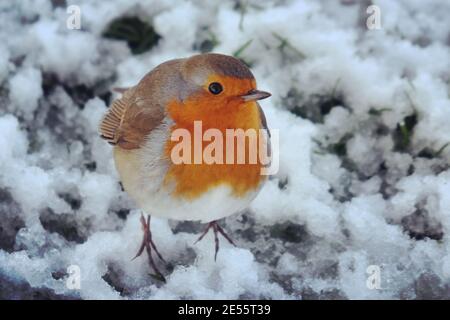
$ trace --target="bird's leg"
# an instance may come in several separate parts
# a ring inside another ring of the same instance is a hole
[[[157,249],[152,239],[152,236],[150,228],[150,216],[147,216],[147,221],[142,214],[140,219],[144,233],[142,242],[140,247],[136,255],[132,260],[136,259],[138,257],[143,253],[144,249],[146,249],[150,266],[154,271],[156,273],[155,277],[165,282],[165,278],[156,266],[156,265],[153,259],[152,252],[152,248],[160,260],[165,261],[162,256]]]
[[[208,224],[204,231],[200,236],[195,243],[200,242],[212,227],[214,233],[215,249],[215,255],[214,257],[216,261],[218,250],[219,252],[219,239],[218,235],[221,234],[228,242],[234,246],[236,246],[232,239],[229,236],[223,229],[223,228],[218,225],[217,221],[213,221],[209,223]]]

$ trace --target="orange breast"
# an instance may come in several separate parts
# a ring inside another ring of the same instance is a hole
[[[237,152],[238,144],[236,138],[234,146],[227,143],[226,134],[226,129],[235,129],[240,128],[244,130],[251,129],[260,130],[261,126],[259,111],[255,102],[239,103],[230,102],[226,108],[217,108],[212,112],[203,112],[200,117],[197,113],[194,118],[202,121],[202,131],[212,128],[220,130],[223,140],[222,158],[226,161],[227,153],[234,151],[234,164],[208,164],[204,163],[198,164],[193,164],[194,154],[193,147],[191,151],[191,164],[171,164],[165,178],[165,184],[174,184],[174,196],[195,199],[210,189],[222,185],[228,185],[235,196],[240,197],[245,196],[248,192],[256,190],[267,176],[261,175],[262,165],[258,156],[256,163],[249,163],[250,141],[246,138],[245,149],[245,164],[237,164]],[[182,112],[184,119],[194,120],[186,114],[186,103],[180,106],[178,102],[171,102],[168,107],[168,111],[173,119],[179,119]],[[178,121],[172,126],[171,131],[182,128],[189,131],[191,138],[191,147],[194,143],[194,125],[192,120]],[[173,148],[178,142],[167,140],[165,154],[169,159]],[[196,104],[195,111],[202,107],[208,110],[208,102],[197,101],[191,101]],[[202,141],[201,146],[202,153],[211,142]],[[259,140],[256,144],[258,155],[260,151]],[[264,139],[258,135],[256,139]]]

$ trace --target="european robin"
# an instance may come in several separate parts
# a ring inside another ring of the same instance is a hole
[[[141,209],[150,214],[146,219],[141,215],[144,237],[135,259],[146,249],[150,265],[160,279],[165,279],[152,258],[152,250],[164,262],[152,239],[150,229],[150,215],[179,220],[199,220],[208,224],[198,241],[212,228],[215,239],[215,258],[219,248],[219,233],[234,245],[233,241],[217,223],[219,219],[244,210],[258,193],[266,178],[260,171],[264,165],[259,158],[251,163],[248,159],[255,150],[244,142],[245,162],[236,161],[237,146],[242,144],[226,144],[212,152],[215,161],[195,161],[197,153],[203,158],[213,139],[202,139],[199,145],[195,146],[196,124],[200,123],[204,133],[210,128],[226,136],[230,129],[265,131],[265,135],[258,136],[256,152],[260,154],[263,144],[266,148],[270,142],[265,116],[257,100],[269,97],[270,93],[257,90],[255,78],[247,66],[239,60],[231,56],[210,53],[197,55],[188,58],[172,60],[162,63],[144,76],[137,85],[126,89],[119,89],[123,96],[113,102],[100,125],[101,137],[114,146],[113,153],[116,167],[125,190]],[[194,161],[174,162],[174,150],[178,144],[173,138],[175,132],[192,133],[188,142],[194,144],[194,151],[182,158]],[[230,151],[233,157],[226,158]]]

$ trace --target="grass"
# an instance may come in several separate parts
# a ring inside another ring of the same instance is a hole
[[[145,52],[156,46],[161,37],[154,29],[153,26],[143,21],[136,17],[122,17],[112,21],[105,31],[103,33],[103,37],[111,39],[126,41],[130,49],[133,54],[140,54]]]
[[[435,157],[439,157],[442,153],[447,147],[449,144],[450,146],[450,142],[448,142],[445,144],[439,149],[434,154]]]
[[[334,144],[330,144],[328,147],[328,151],[340,157],[344,157],[347,156],[347,142],[353,137],[353,133],[346,133],[338,142]]]
[[[285,50],[288,49],[295,53],[296,56],[302,60],[306,58],[306,55],[297,48],[291,44],[289,40],[287,38],[283,37],[277,33],[276,32],[272,32],[272,35],[277,39],[281,42],[280,43],[277,48],[283,53],[285,53]]]
[[[242,53],[250,46],[253,41],[253,39],[250,39],[242,45],[235,51],[234,51],[232,55],[236,58],[241,59],[242,59]]]
[[[251,67],[253,63],[250,61],[249,61],[242,57],[242,53],[250,46],[253,41],[253,39],[250,39],[238,48],[237,50],[232,53],[233,56],[241,61],[249,67]]]
[[[414,113],[406,117],[399,123],[398,123],[395,131],[393,137],[396,151],[405,151],[409,148],[414,129],[418,121],[417,117],[417,113]]]
[[[262,10],[265,8],[264,7],[255,3],[250,3],[246,0],[237,0],[235,4],[234,9],[238,11],[239,11],[240,16],[239,21],[239,30],[242,31],[244,30],[244,18],[248,11],[249,6],[250,7],[257,10]]]
[[[391,108],[379,108],[381,109],[370,108],[368,112],[370,114],[368,115],[376,116],[380,116],[385,112],[394,110]]]
[[[440,157],[442,153],[450,144],[450,142],[449,142],[447,143],[446,143],[442,146],[436,151],[428,147],[426,147],[420,151],[417,155],[418,157],[430,159],[436,158]]]

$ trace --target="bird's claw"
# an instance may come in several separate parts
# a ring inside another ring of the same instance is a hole
[[[236,245],[233,241],[223,229],[223,228],[218,225],[217,221],[213,221],[208,224],[208,225],[203,232],[195,242],[194,244],[195,244],[200,241],[201,241],[211,228],[213,229],[214,234],[215,248],[215,252],[214,259],[216,262],[218,252],[220,248],[220,246],[218,234],[222,235],[228,242],[234,246],[236,246]]]
[[[150,267],[154,270],[155,274],[149,274],[154,278],[160,281],[166,282],[165,278],[159,270],[156,265],[153,259],[152,252],[152,248],[156,254],[161,261],[166,262],[162,256],[157,249],[152,239],[152,236],[150,228],[150,216],[147,216],[147,220],[142,214],[140,219],[144,234],[142,242],[140,248],[135,256],[132,260],[136,259],[137,257],[141,256],[145,248],[147,253]]]

